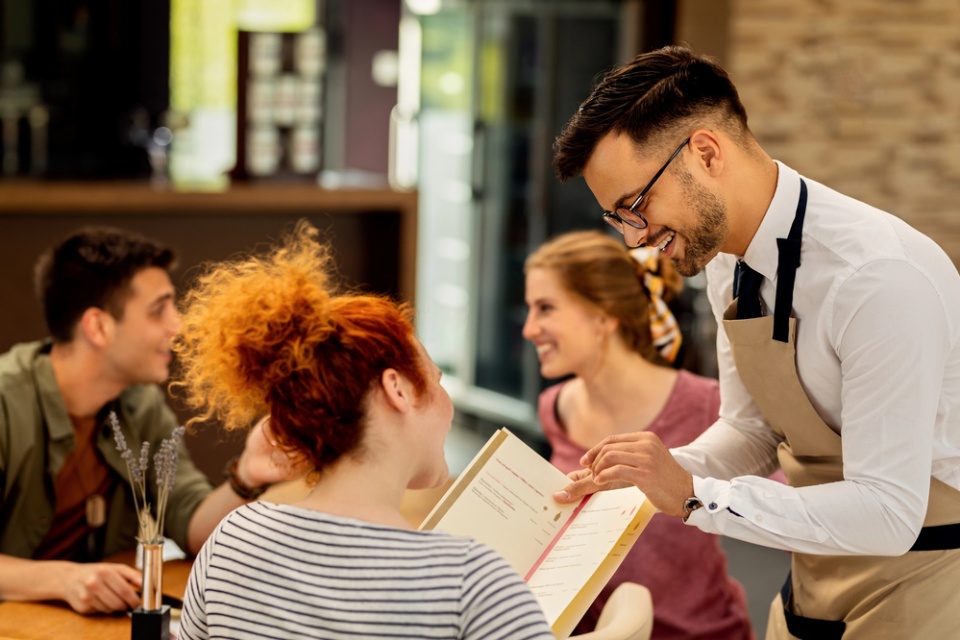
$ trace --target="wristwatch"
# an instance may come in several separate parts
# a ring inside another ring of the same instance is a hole
[[[703,505],[702,501],[695,496],[693,496],[686,499],[683,504],[683,510],[684,512],[683,521],[686,522],[692,512],[702,507]]]

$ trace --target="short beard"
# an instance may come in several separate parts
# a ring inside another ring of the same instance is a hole
[[[678,273],[685,277],[696,276],[718,252],[728,232],[728,223],[725,205],[720,198],[695,181],[685,167],[679,166],[677,176],[683,187],[684,196],[691,208],[699,214],[696,226],[691,229],[674,230],[685,238],[684,254],[675,263]]]

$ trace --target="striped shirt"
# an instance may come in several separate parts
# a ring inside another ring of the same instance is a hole
[[[287,505],[257,502],[237,508],[222,521],[197,556],[190,576],[178,637],[182,640],[292,638],[353,639],[373,638],[554,640],[536,600],[522,579],[500,555],[479,542],[442,533],[404,530],[331,515]]]

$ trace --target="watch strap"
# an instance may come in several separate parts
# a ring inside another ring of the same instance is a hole
[[[683,518],[684,523],[694,511],[704,506],[701,500],[695,496],[691,496],[684,501],[683,506],[684,515]]]
[[[224,473],[233,492],[244,500],[251,501],[258,498],[269,488],[270,484],[253,487],[250,487],[241,480],[237,472],[240,456],[238,455],[228,460],[225,466]]]

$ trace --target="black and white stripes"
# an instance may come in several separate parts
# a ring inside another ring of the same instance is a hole
[[[204,546],[194,565],[187,591],[179,636],[182,640],[269,638],[320,638],[517,639],[552,640],[552,635],[532,594],[517,573],[494,551],[475,541],[438,532],[409,531],[342,518],[296,507],[259,502],[240,507],[225,519]]]

